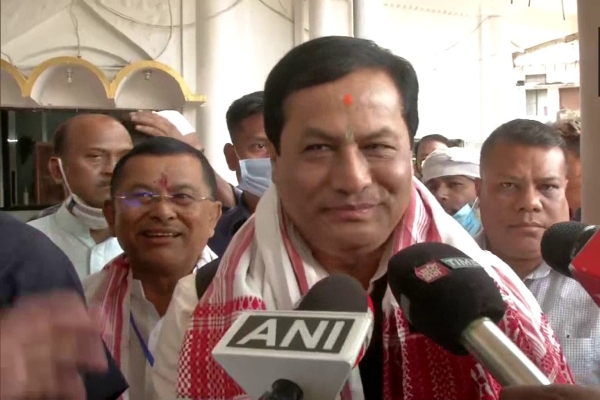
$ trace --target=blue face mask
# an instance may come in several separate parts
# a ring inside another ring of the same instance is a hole
[[[473,237],[481,230],[481,223],[475,211],[472,206],[467,203],[467,204],[458,211],[453,215],[454,219]]]
[[[241,191],[246,191],[261,198],[271,185],[271,162],[269,158],[262,158],[260,159],[250,159],[240,160],[240,167],[241,181],[238,187]]]

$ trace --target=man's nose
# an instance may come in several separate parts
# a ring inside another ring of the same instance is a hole
[[[522,189],[521,194],[519,200],[519,210],[530,212],[539,212],[542,208],[541,195],[535,186],[531,185]]]
[[[331,174],[332,185],[334,189],[350,194],[360,193],[364,189],[369,186],[372,182],[371,170],[370,165],[363,154],[358,148],[354,148],[344,149],[334,162]]]
[[[155,200],[154,202],[150,204],[149,216],[154,219],[159,221],[164,222],[175,219],[177,214],[174,209],[174,205],[166,198],[163,197]]]

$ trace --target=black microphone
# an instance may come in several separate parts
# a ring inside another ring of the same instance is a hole
[[[560,222],[547,229],[542,238],[541,245],[542,259],[553,269],[563,275],[576,280],[588,293],[600,308],[600,236],[599,227],[594,225],[588,225],[577,222]]]
[[[284,379],[280,379],[275,382],[272,387],[271,391],[264,394],[259,400],[303,400],[303,393],[301,389],[298,385],[291,381]]]
[[[503,318],[506,310],[502,297],[494,281],[480,265],[461,251],[445,243],[420,243],[411,246],[394,255],[389,262],[388,271],[391,290],[413,328],[431,339],[436,343],[455,355],[473,354],[502,386],[525,384],[542,385],[550,384],[549,380],[537,367],[504,333],[496,324]]]

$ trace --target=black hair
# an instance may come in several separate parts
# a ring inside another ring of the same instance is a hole
[[[330,36],[315,39],[304,43],[292,49],[276,64],[267,77],[264,93],[264,114],[266,135],[277,151],[279,151],[282,131],[285,123],[285,118],[283,109],[285,100],[292,94],[300,90],[335,81],[361,69],[374,69],[386,72],[394,82],[402,99],[402,115],[408,128],[411,145],[418,127],[418,82],[416,73],[412,65],[406,60],[380,47],[372,41],[357,38],[341,36]]]
[[[418,151],[421,144],[427,142],[437,142],[442,143],[448,147],[456,147],[456,143],[442,135],[436,134],[432,134],[423,137],[419,139],[419,141],[415,144],[414,149],[414,153],[415,157],[418,155]]]
[[[132,158],[149,155],[154,156],[190,155],[198,159],[202,167],[203,178],[209,189],[211,198],[216,199],[217,195],[217,185],[215,172],[203,153],[183,141],[168,137],[154,137],[143,142],[136,146],[122,157],[115,166],[111,180],[111,196],[114,196],[122,178],[123,172],[126,165]]]
[[[557,128],[534,120],[524,119],[515,119],[504,124],[495,129],[484,142],[481,148],[481,164],[484,164],[495,146],[500,143],[507,143],[529,147],[544,148],[560,148],[566,156],[566,149],[565,142],[561,135],[561,133]]]
[[[257,114],[262,114],[264,110],[264,91],[257,91],[252,93],[247,94],[236,100],[231,104],[226,113],[226,121],[228,130],[232,141],[234,140],[235,134],[244,119]]]

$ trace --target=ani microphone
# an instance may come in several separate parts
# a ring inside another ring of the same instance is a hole
[[[242,313],[232,325],[212,352],[213,357],[244,390],[251,397],[257,399],[276,399],[333,400],[340,393],[352,370],[359,362],[366,349],[373,327],[373,315],[368,295],[359,282],[350,276],[341,274],[327,277],[313,286],[299,303],[295,310],[283,311],[255,311]],[[298,388],[301,394],[298,398]]]
[[[579,282],[600,308],[600,236],[599,227],[594,225],[587,225],[577,222],[562,222],[553,225],[545,232],[541,242],[541,250],[544,261],[554,270]]]
[[[481,266],[458,249],[443,243],[419,243],[404,249],[391,258],[388,269],[389,281],[392,292],[413,328],[455,355],[463,355],[472,354],[492,375],[502,386],[521,385],[546,385],[552,383],[538,368],[504,333],[497,324],[505,315],[505,305],[494,281]]]

